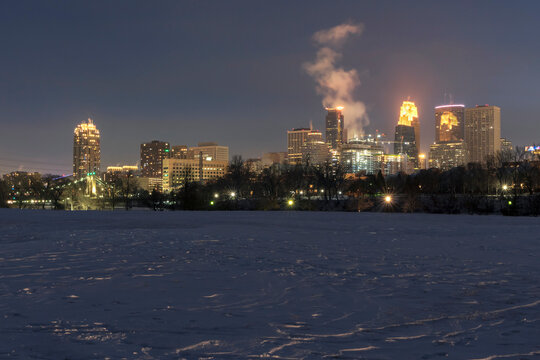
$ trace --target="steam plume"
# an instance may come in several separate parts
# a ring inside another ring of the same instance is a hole
[[[313,35],[313,39],[319,47],[315,60],[312,62],[303,63],[303,67],[308,74],[314,79],[317,85],[316,89],[318,94],[323,95],[322,103],[324,107],[329,107],[344,106],[345,126],[349,134],[355,136],[362,135],[364,126],[368,125],[369,121],[364,103],[359,101],[354,101],[354,89],[360,85],[359,75],[355,69],[346,70],[336,64],[342,58],[342,54],[339,49],[346,39],[352,35],[360,35],[364,29],[362,24],[345,23],[329,29],[318,31]]]

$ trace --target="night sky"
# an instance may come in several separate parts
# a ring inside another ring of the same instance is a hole
[[[138,163],[140,143],[155,139],[192,146],[201,141],[213,141],[230,146],[230,153],[255,158],[269,151],[286,151],[286,129],[310,125],[323,130],[325,113],[313,80],[301,65],[314,59],[317,49],[312,37],[315,32],[348,22],[365,25],[363,34],[349,38],[341,49],[343,56],[338,65],[347,70],[357,69],[362,84],[354,92],[354,99],[365,103],[370,123],[364,131],[391,133],[397,122],[400,103],[409,97],[418,104],[424,152],[434,140],[434,106],[449,102],[451,93],[455,103],[499,105],[502,110],[502,135],[520,146],[540,142],[540,1],[365,1],[73,1],[57,2],[1,1],[0,9],[0,173],[16,170],[35,170],[45,173],[67,173],[71,171],[73,129],[80,122],[91,116],[101,132],[102,169],[109,165]]]

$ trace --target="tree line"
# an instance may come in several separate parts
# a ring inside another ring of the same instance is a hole
[[[224,177],[214,181],[204,183],[189,181],[189,175],[182,184],[166,194],[156,189],[150,192],[141,189],[136,177],[131,173],[109,177],[106,181],[99,179],[92,184],[96,192],[95,196],[89,196],[89,179],[74,180],[47,175],[40,178],[26,178],[22,174],[20,179],[0,182],[0,205],[6,207],[9,200],[14,207],[65,209],[123,209],[128,210],[134,206],[147,207],[157,210],[279,210],[287,209],[304,210],[383,211],[446,213],[501,213],[507,215],[540,215],[540,158],[517,147],[514,151],[503,151],[488,159],[485,164],[471,163],[445,171],[433,168],[409,174],[401,173],[386,176],[380,171],[375,174],[347,174],[338,162],[329,162],[316,166],[307,163],[291,166],[275,164],[256,173],[248,162],[237,156],[233,158]]]

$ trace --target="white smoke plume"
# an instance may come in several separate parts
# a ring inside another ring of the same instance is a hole
[[[345,127],[350,137],[363,135],[363,128],[370,123],[366,112],[366,108],[363,102],[354,100],[354,90],[361,84],[358,73],[355,69],[346,70],[336,64],[342,58],[342,54],[339,50],[346,39],[352,35],[360,35],[363,30],[363,24],[345,23],[329,29],[318,31],[313,35],[313,39],[320,48],[317,53],[316,58],[313,62],[304,63],[303,67],[308,74],[315,80],[317,93],[323,96],[322,103],[324,107],[331,107],[344,106],[343,112],[345,117]]]

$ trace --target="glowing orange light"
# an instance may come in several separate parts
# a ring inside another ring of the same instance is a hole
[[[456,116],[456,115],[451,112],[444,112],[441,116],[440,121],[440,123],[441,129],[447,128],[445,129],[450,130],[455,126],[458,126],[458,120]]]
[[[414,102],[408,101],[404,101],[400,109],[400,115],[398,123],[398,125],[403,125],[412,126],[413,121],[417,119],[418,119],[418,111],[416,106]]]
[[[390,195],[386,195],[384,199],[386,203],[391,203],[392,201],[392,197]]]

